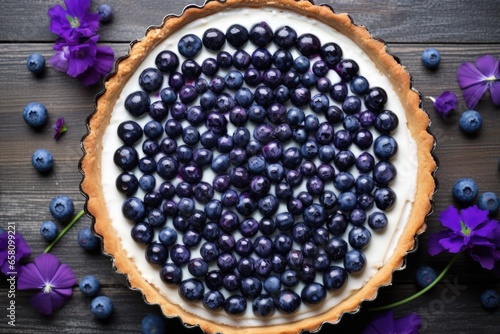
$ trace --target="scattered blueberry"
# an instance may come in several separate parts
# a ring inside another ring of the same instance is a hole
[[[488,210],[490,214],[495,214],[498,210],[500,205],[500,201],[498,196],[496,193],[492,192],[485,192],[481,194],[480,195],[478,199],[478,207],[483,210]]]
[[[93,233],[89,227],[83,227],[78,234],[77,239],[78,243],[81,247],[87,251],[94,251],[98,249],[100,244],[100,239],[95,235]]]
[[[31,102],[26,105],[23,110],[23,118],[26,123],[34,128],[39,128],[43,126],[47,122],[48,118],[48,112],[46,107],[42,103],[36,102]]]
[[[74,207],[73,202],[70,198],[64,195],[57,195],[50,201],[49,209],[53,217],[57,220],[63,222],[68,222],[73,215],[74,211]]]
[[[428,266],[422,266],[417,269],[415,276],[417,286],[422,289],[426,287],[430,284],[436,279],[437,275],[434,269]]]
[[[28,56],[26,64],[29,71],[35,74],[39,74],[43,72],[45,68],[45,60],[44,56],[38,53],[33,53]]]
[[[202,40],[197,36],[193,34],[189,34],[184,36],[179,40],[178,45],[178,50],[180,54],[188,58],[192,58],[196,56],[200,51],[202,47]]]
[[[40,229],[40,233],[43,238],[47,241],[50,242],[54,240],[57,236],[59,232],[58,226],[52,221],[45,221],[41,224]]]
[[[472,204],[475,200],[478,194],[478,187],[475,181],[471,178],[462,178],[457,180],[454,184],[452,191],[454,197],[457,202],[463,205],[467,205]]]
[[[459,126],[462,131],[466,134],[476,134],[480,129],[482,125],[482,117],[479,112],[478,112],[474,110],[466,110],[468,111],[464,111],[460,117],[459,122]]]
[[[44,173],[49,172],[53,167],[54,158],[50,151],[49,151],[45,149],[37,149],[33,154],[31,159],[33,167],[39,172]]]
[[[487,309],[492,309],[497,308],[500,302],[500,295],[495,290],[491,289],[487,289],[481,293],[481,298],[480,296],[482,306]]]
[[[145,316],[144,316],[141,322],[141,333],[144,334],[159,334],[167,332],[167,324],[164,317],[160,315],[154,314],[149,314]]]
[[[91,302],[90,306],[91,312],[97,319],[105,319],[110,317],[113,311],[113,304],[110,298],[109,298],[105,296],[99,296],[94,298]]]
[[[96,297],[100,289],[100,283],[98,279],[93,275],[89,275],[84,277],[80,280],[79,287],[79,288],[82,293],[83,294],[88,297]]]
[[[435,69],[437,68],[439,64],[441,59],[439,51],[433,48],[429,48],[425,50],[424,50],[421,57],[422,62],[426,68],[431,69]]]
[[[111,21],[112,17],[112,9],[109,5],[105,4],[101,4],[97,9],[100,19],[100,22],[106,23]]]

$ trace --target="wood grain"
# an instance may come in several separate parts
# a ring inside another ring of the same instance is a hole
[[[435,197],[435,211],[428,220],[428,231],[419,237],[420,248],[407,257],[407,269],[394,274],[393,286],[380,289],[378,300],[366,304],[358,315],[346,315],[339,325],[325,325],[320,333],[358,333],[371,317],[366,308],[398,300],[417,291],[413,275],[420,265],[429,264],[440,272],[451,258],[446,254],[430,257],[426,251],[429,234],[439,230],[438,213],[452,203],[451,191],[454,181],[461,177],[474,177],[481,191],[500,191],[498,160],[500,156],[500,109],[486,96],[477,108],[483,116],[483,127],[477,137],[463,136],[458,127],[458,118],[466,108],[461,98],[457,110],[446,120],[440,119],[429,100],[447,89],[461,95],[456,79],[457,67],[464,62],[473,62],[477,56],[487,54],[500,58],[500,0],[458,1],[349,0],[336,4],[328,0],[337,12],[349,12],[356,23],[366,25],[373,35],[386,41],[390,52],[398,57],[412,75],[414,84],[424,98],[425,108],[433,120],[431,129],[437,140],[436,154],[440,162],[437,174],[439,190]],[[95,96],[103,86],[85,87],[63,73],[47,68],[43,76],[37,77],[26,71],[26,56],[35,51],[50,59],[55,36],[48,31],[47,9],[57,2],[48,0],[26,1],[2,0],[0,7],[0,227],[12,222],[28,242],[34,255],[39,254],[47,245],[39,235],[38,229],[43,220],[51,219],[48,205],[53,196],[64,193],[74,199],[77,211],[83,207],[85,199],[80,193],[79,186],[82,177],[78,170],[78,162],[82,155],[80,140],[86,132],[86,118],[93,112]],[[145,304],[139,292],[128,290],[123,277],[114,273],[110,259],[104,255],[88,253],[78,246],[76,239],[79,229],[92,223],[86,216],[63,239],[52,251],[72,267],[78,279],[93,273],[101,280],[103,293],[112,298],[115,308],[114,316],[104,322],[95,320],[89,312],[90,300],[74,289],[74,295],[67,305],[50,317],[43,317],[28,306],[29,292],[16,293],[16,328],[7,326],[5,316],[7,281],[0,276],[0,333],[139,333],[141,318],[148,313],[159,313],[158,307]],[[447,282],[440,283],[424,296],[395,310],[397,317],[412,312],[420,313],[424,321],[422,333],[497,333],[500,322],[498,311],[488,312],[480,307],[479,294],[486,288],[500,289],[499,279],[466,256],[462,256],[446,276]],[[109,0],[114,12],[114,21],[101,27],[101,43],[112,46],[117,57],[125,55],[131,41],[142,36],[149,25],[159,25],[166,13],[180,13],[189,0],[164,1],[146,0],[141,1]],[[30,128],[22,120],[22,109],[30,101],[40,101],[48,107],[50,118],[46,126],[37,132]],[[30,162],[32,151],[42,147],[51,150],[55,157],[55,169],[43,177],[33,169]],[[427,71],[420,62],[421,51],[430,45],[440,50],[442,61],[438,71]],[[52,125],[58,117],[65,117],[69,131],[56,143],[52,138]],[[169,333],[201,333],[198,329],[185,330],[177,318],[168,321]],[[449,296],[450,284],[460,288],[452,301],[442,296]]]

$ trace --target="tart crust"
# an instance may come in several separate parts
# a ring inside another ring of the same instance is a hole
[[[160,305],[164,314],[169,317],[179,316],[186,325],[199,325],[206,333],[253,333],[258,332],[262,334],[297,333],[303,330],[317,330],[324,322],[335,323],[339,321],[344,313],[357,311],[363,301],[372,300],[376,297],[379,287],[391,284],[393,271],[403,268],[405,255],[415,247],[415,236],[425,231],[425,219],[432,208],[432,196],[435,190],[435,181],[433,175],[436,168],[436,163],[431,153],[435,144],[433,136],[427,131],[430,121],[428,116],[420,107],[420,95],[412,88],[410,75],[404,69],[387,51],[384,43],[371,37],[365,27],[355,25],[347,14],[337,14],[328,6],[317,6],[308,1],[280,0],[225,0],[224,2],[216,1],[209,1],[202,7],[188,7],[181,16],[167,16],[161,26],[149,28],[144,38],[132,43],[128,56],[117,62],[115,72],[106,79],[104,92],[97,98],[95,111],[88,119],[88,134],[83,138],[82,145],[84,155],[80,162],[80,169],[84,176],[81,185],[82,192],[87,196],[86,211],[93,219],[93,230],[102,237],[104,252],[112,256],[116,270],[120,273],[126,274],[131,288],[140,290],[148,303]],[[110,121],[112,110],[125,84],[136,69],[155,46],[174,32],[190,22],[230,7],[261,7],[270,6],[295,12],[301,15],[312,17],[332,27],[347,36],[359,45],[389,80],[402,102],[408,122],[407,126],[417,145],[418,168],[417,179],[417,188],[411,214],[393,254],[388,261],[362,288],[330,310],[316,316],[287,324],[258,327],[237,327],[211,322],[172,304],[141,276],[134,262],[128,258],[111,226],[110,214],[107,210],[101,184],[101,158],[103,134]]]

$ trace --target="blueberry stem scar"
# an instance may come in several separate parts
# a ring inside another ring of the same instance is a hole
[[[369,311],[374,312],[381,311],[393,308],[402,305],[415,299],[424,294],[433,287],[441,280],[451,267],[458,257],[460,253],[456,253],[452,258],[448,264],[443,270],[436,278],[433,282],[423,289],[416,293],[400,301],[396,302],[386,305],[378,307],[373,308],[369,308]]]
[[[55,245],[78,220],[85,214],[84,210],[81,210],[73,219],[57,236],[49,245],[45,248],[44,253],[49,253],[50,251]]]

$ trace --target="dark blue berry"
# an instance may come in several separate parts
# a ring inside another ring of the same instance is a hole
[[[248,30],[243,26],[238,24],[234,24],[229,27],[226,32],[226,39],[233,47],[238,48],[242,46],[247,42],[249,37]]]
[[[275,311],[275,306],[273,297],[268,295],[260,295],[253,300],[252,305],[252,309],[254,314],[258,317],[269,317],[273,315]]]
[[[461,178],[456,180],[453,186],[452,191],[454,199],[459,203],[463,205],[468,205],[474,202],[478,194],[478,187],[475,181],[471,178]]]
[[[156,66],[161,72],[168,73],[174,72],[178,67],[179,65],[179,60],[176,54],[173,52],[169,50],[164,50],[166,51],[162,51],[156,56],[155,60],[155,64]]]
[[[208,272],[208,265],[206,261],[200,258],[195,258],[190,260],[187,266],[189,272],[195,277],[201,277],[205,276]]]
[[[298,37],[296,42],[295,45],[298,51],[303,55],[307,57],[311,57],[315,55],[319,54],[321,47],[321,43],[319,39],[313,34],[307,33]]]
[[[139,77],[139,84],[145,92],[153,92],[158,91],[161,87],[163,83],[163,74],[156,68],[151,68],[146,69],[142,71]]]
[[[208,49],[213,51],[217,51],[221,49],[225,42],[225,36],[223,32],[215,28],[208,28],[204,33],[202,38],[202,42],[204,46]]]
[[[305,285],[301,292],[301,300],[308,304],[317,304],[323,301],[326,297],[326,289],[322,284],[315,282],[311,283],[309,283]]]
[[[336,43],[331,42],[323,45],[320,50],[320,55],[323,61],[330,65],[336,65],[342,58],[343,53],[342,50]]]
[[[259,47],[264,47],[268,44],[273,40],[274,35],[272,30],[266,22],[261,22],[256,24],[250,29],[249,36],[249,40],[254,44]]]
[[[223,308],[225,303],[225,299],[223,294],[219,291],[215,290],[208,292],[204,294],[202,301],[204,307],[210,310],[219,310]]]
[[[278,309],[283,312],[289,314],[293,313],[300,307],[301,301],[300,297],[297,293],[292,290],[287,289],[280,292],[275,300],[275,304]]]
[[[148,262],[149,263],[155,265],[163,265],[166,261],[168,258],[168,250],[163,244],[156,242],[152,242],[147,246],[145,255]]]
[[[342,59],[336,64],[335,69],[337,73],[343,81],[348,82],[358,75],[359,70],[359,66],[358,65],[354,60],[350,59]]]
[[[417,270],[415,274],[416,283],[419,288],[422,289],[426,287],[434,281],[437,277],[437,275],[434,269],[428,266],[422,266],[417,269]]]
[[[375,139],[373,146],[375,156],[382,160],[389,160],[396,154],[398,149],[398,145],[395,139],[388,135],[381,135]]]
[[[245,312],[247,306],[247,302],[245,298],[243,296],[239,295],[232,295],[227,298],[225,303],[224,305],[224,309],[228,314],[233,315],[237,315],[241,314]]]
[[[433,48],[427,48],[429,49],[425,49],[422,53],[421,60],[425,67],[432,70],[437,68],[439,64],[441,59],[439,51]]]
[[[150,100],[149,96],[143,91],[138,91],[130,94],[127,97],[124,104],[127,111],[132,115],[136,117],[139,117],[149,112]]]
[[[193,278],[187,279],[182,281],[179,285],[179,293],[181,297],[189,301],[196,301],[202,299],[204,294],[204,285],[200,280]]]
[[[348,89],[346,84],[342,82],[338,82],[340,83],[333,84],[331,87],[330,91],[330,95],[332,99],[338,102],[343,102],[347,96],[348,94]]]
[[[323,275],[323,283],[326,289],[329,290],[337,290],[344,286],[348,276],[347,277],[347,272],[344,268],[336,266],[331,266]]]
[[[169,284],[177,284],[181,283],[182,279],[182,270],[176,264],[172,263],[167,263],[162,266],[162,267],[160,271],[160,277],[163,282]]]
[[[237,50],[234,54],[232,58],[233,66],[237,69],[241,71],[246,69],[250,66],[251,62],[251,57],[246,51],[242,50]]]
[[[131,230],[131,236],[133,240],[139,243],[148,245],[152,240],[154,236],[154,230],[148,223],[142,222],[135,224]]]
[[[387,94],[384,89],[383,89],[379,87],[373,87],[368,90],[366,94],[364,99],[365,105],[367,109],[377,113],[383,110],[384,107],[387,101]]]
[[[297,36],[297,35],[296,31],[292,28],[288,26],[284,26],[277,29],[274,35],[274,43],[279,46],[279,47],[284,49],[288,49],[294,46],[296,42]]]
[[[202,40],[197,36],[193,34],[187,34],[180,39],[177,46],[180,54],[188,58],[192,58],[196,56],[201,50],[202,46]]]

